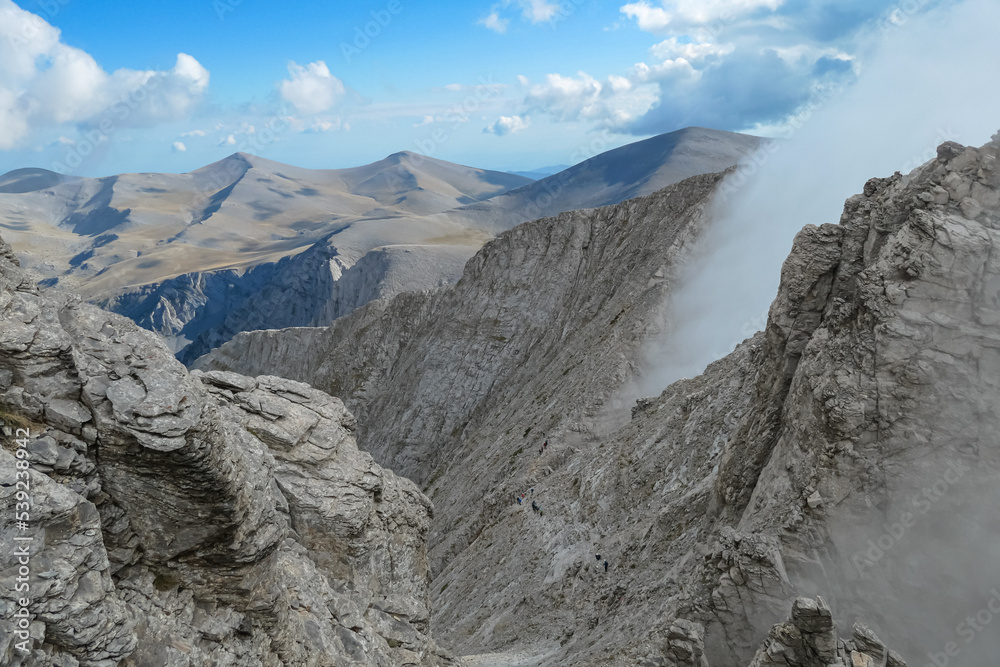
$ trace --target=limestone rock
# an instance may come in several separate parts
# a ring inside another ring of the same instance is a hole
[[[861,638],[832,642],[831,619],[866,619],[886,641],[910,656],[941,652],[954,621],[985,605],[984,584],[995,578],[998,530],[993,515],[982,510],[998,503],[1000,371],[1000,286],[997,142],[977,148],[946,144],[936,158],[913,172],[872,179],[846,203],[840,221],[802,229],[794,241],[766,327],[695,378],[681,380],[636,407],[614,402],[642,362],[641,340],[664,330],[670,313],[657,310],[706,221],[705,206],[717,177],[699,176],[647,198],[522,225],[483,247],[455,287],[432,294],[409,294],[362,308],[331,327],[242,334],[204,361],[204,367],[292,377],[339,395],[358,417],[358,440],[376,459],[413,477],[436,503],[431,538],[433,620],[460,651],[471,655],[549,645],[547,665],[602,666],[665,662],[666,619],[685,618],[704,627],[704,653],[712,665],[748,665],[764,637],[772,635],[771,665],[792,656],[789,647],[809,648],[816,662],[837,651],[837,661],[896,661]],[[1000,646],[986,633],[961,650],[970,664],[988,664]],[[527,511],[513,499],[530,489],[544,516]],[[799,596],[795,617],[775,629]],[[611,563],[608,573],[594,563],[597,552]]]
[[[421,665],[456,664],[429,636],[426,539],[432,505],[414,485],[377,466],[369,454],[358,451],[353,435],[354,419],[339,400],[299,383],[272,377],[249,378],[227,373],[192,376],[153,335],[131,322],[61,293],[40,291],[25,279],[0,241],[0,367],[8,378],[0,394],[0,407],[31,431],[22,448],[31,463],[25,480],[17,479],[14,454],[18,442],[6,435],[0,455],[0,586],[0,653],[4,665],[80,665],[88,667],[163,665]],[[13,641],[20,543],[29,544],[30,654],[23,654]],[[27,526],[16,523],[17,480],[31,485],[31,509]]]
[[[780,665],[784,667],[884,667],[887,663],[893,667],[905,667],[905,663],[887,649],[872,632],[863,626],[855,625],[853,639],[845,641],[838,638],[836,626],[829,607],[822,599],[799,598],[794,601],[790,621],[775,625],[751,662],[749,667],[764,667],[768,665]]]

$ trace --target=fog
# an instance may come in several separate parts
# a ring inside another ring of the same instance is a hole
[[[643,395],[655,394],[680,377],[692,377],[765,325],[767,310],[776,293],[781,267],[797,231],[807,224],[837,223],[845,199],[861,191],[868,178],[910,170],[934,157],[936,146],[946,140],[981,146],[1000,128],[1000,43],[995,34],[1000,22],[1000,3],[984,0],[947,3],[923,14],[915,9],[921,2],[901,2],[895,23],[886,21],[871,27],[858,57],[861,70],[856,82],[801,115],[787,136],[755,154],[724,184],[713,206],[716,221],[702,240],[699,251],[679,276],[679,286],[667,307],[667,335],[648,344],[649,365],[639,388]]]

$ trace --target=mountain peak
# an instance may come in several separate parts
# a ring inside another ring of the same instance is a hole
[[[9,194],[21,194],[50,188],[74,178],[65,176],[56,172],[42,168],[29,167],[12,170],[0,176],[0,193]]]

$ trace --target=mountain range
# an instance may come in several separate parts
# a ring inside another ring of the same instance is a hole
[[[648,193],[689,176],[728,168],[759,145],[759,138],[698,128],[690,128],[608,151],[537,182],[517,175],[465,167],[404,151],[363,167],[333,170],[301,169],[240,153],[188,174],[128,174],[103,178],[67,178],[42,170],[18,170],[0,177],[0,226],[24,261],[49,286],[58,285],[136,321],[165,338],[187,363],[244,330],[327,324],[372,299],[389,297],[403,290],[434,289],[457,280],[465,262],[493,235],[524,221],[569,210],[616,203],[630,197]]]
[[[630,402],[632,382],[648,364],[644,342],[673,326],[670,303],[679,277],[712,220],[710,202],[725,175],[704,175],[614,206],[573,212],[520,225],[485,245],[452,288],[369,304],[327,327],[242,333],[197,364],[199,368],[253,375],[279,373],[337,394],[358,417],[358,442],[381,463],[416,481],[436,506],[429,539],[433,619],[440,641],[463,654],[493,654],[494,664],[567,665],[902,665],[902,659],[882,648],[867,662],[857,638],[876,634],[909,657],[942,655],[961,618],[986,607],[1000,552],[993,507],[998,470],[995,361],[1000,269],[992,254],[1000,224],[1000,134],[980,149],[946,142],[936,158],[909,174],[870,179],[845,205],[839,224],[807,225],[796,238],[765,328],[696,377],[675,382],[657,396]],[[829,629],[831,617],[844,626],[865,618],[844,658],[838,658],[836,634],[809,646],[816,627]],[[991,636],[978,635],[962,652],[970,664],[986,664],[1000,647]],[[803,602],[782,625],[796,596],[824,599]]]
[[[706,233],[718,222],[715,200],[733,174],[731,164],[610,205],[559,212],[499,230],[528,184],[453,210],[457,220],[481,209],[484,238],[453,283],[371,298],[323,326],[242,331],[186,368],[157,334],[22,269],[41,262],[0,240],[0,532],[12,547],[0,552],[0,665],[95,666],[232,665],[400,667],[903,667],[907,664],[991,664],[1000,644],[988,628],[997,604],[998,533],[1000,314],[1000,132],[979,148],[945,141],[932,159],[909,173],[873,176],[846,201],[840,218],[801,228],[784,263],[765,327],[699,374],[636,400],[635,388],[649,365],[649,342],[678,327],[673,302],[686,270],[704,258]],[[251,297],[274,309],[297,260],[322,271],[337,254],[319,242],[275,262],[274,279]],[[45,181],[57,189],[81,183],[23,171],[2,181],[12,191]],[[312,287],[323,297],[296,306],[315,311],[330,286],[320,274]],[[26,488],[31,490],[30,519],[19,516]],[[31,599],[15,594],[23,580]]]

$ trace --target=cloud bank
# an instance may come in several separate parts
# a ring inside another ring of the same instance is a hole
[[[1000,62],[1000,43],[982,25],[1000,25],[1000,6],[987,0],[965,0],[890,24],[879,24],[868,37],[863,73],[854,84],[808,115],[792,137],[755,156],[760,164],[743,172],[757,172],[743,183],[741,177],[726,183],[734,192],[715,205],[716,221],[702,242],[702,258],[692,261],[668,309],[673,328],[664,339],[651,343],[649,368],[639,393],[656,393],[678,378],[694,376],[764,325],[768,307],[776,294],[781,264],[789,252],[794,234],[806,224],[837,223],[845,199],[861,190],[867,179],[913,168],[934,157],[936,145],[947,139],[980,146],[1000,127],[1000,87],[996,86],[996,64]],[[927,49],[930,43],[949,44],[948,49]]]

